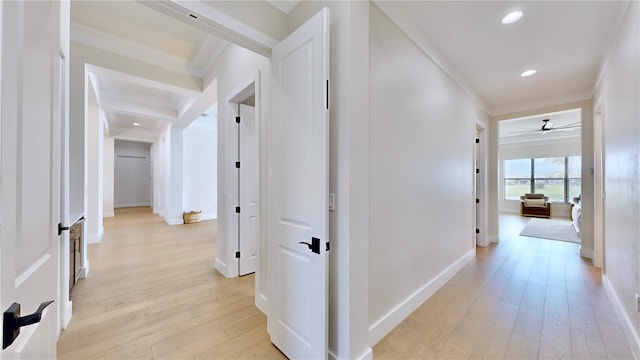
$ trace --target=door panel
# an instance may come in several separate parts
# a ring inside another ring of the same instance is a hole
[[[56,2],[41,1],[37,2],[3,2],[2,23],[2,98],[1,165],[2,187],[0,195],[2,210],[0,233],[2,252],[2,276],[1,283],[3,312],[14,302],[21,304],[21,316],[28,315],[36,310],[42,301],[57,300],[58,268],[57,224],[59,220],[60,164],[60,58],[59,53],[60,5]],[[58,314],[54,305],[44,310],[40,323],[23,327],[14,343],[2,352],[2,358],[55,358],[56,352]]]
[[[257,258],[257,217],[258,155],[257,147],[258,139],[255,112],[255,107],[241,104],[239,104],[241,121],[239,127],[240,135],[239,157],[241,165],[239,172],[240,176],[240,180],[239,193],[240,199],[239,203],[241,207],[239,237],[241,257],[239,263],[239,274],[240,276],[252,273],[256,271]]]
[[[272,115],[269,120],[269,240],[269,297],[268,327],[273,343],[289,358],[327,358],[327,273],[328,255],[325,244],[328,240],[328,131],[329,127],[327,106],[328,52],[328,31],[329,11],[325,8],[274,48],[271,59],[272,73]],[[320,239],[320,248],[311,252],[312,237]]]

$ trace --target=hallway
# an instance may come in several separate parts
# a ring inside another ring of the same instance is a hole
[[[279,359],[285,358],[270,342],[266,330],[266,318],[254,305],[254,275],[225,280],[213,267],[215,255],[215,221],[186,225],[169,226],[147,208],[117,209],[116,217],[105,219],[105,235],[102,243],[89,246],[90,276],[80,281],[72,291],[73,318],[58,342],[58,358],[63,359],[117,359],[146,358],[182,359],[189,358],[228,359],[234,358]],[[528,220],[517,215],[501,214],[501,244],[477,249],[477,258],[374,347],[374,359],[472,358],[510,359],[535,358],[608,358],[629,359],[633,357],[600,281],[600,273],[577,255],[578,244],[522,237],[517,235]]]
[[[500,214],[500,231],[501,243],[484,248],[478,247],[476,259],[459,273],[374,347],[374,359],[424,359],[431,358],[452,359],[543,359],[566,358],[580,359],[599,358],[634,359],[629,346],[600,280],[600,271],[578,256],[579,244],[517,236],[530,219],[511,214]]]
[[[142,359],[163,358],[167,359],[202,358],[284,358],[270,342],[266,329],[266,318],[254,305],[254,276],[250,275],[240,278],[226,279],[214,269],[216,234],[216,221],[205,221],[196,224],[169,226],[148,208],[125,208],[116,210],[116,217],[104,219],[105,234],[101,243],[88,246],[90,266],[89,277],[81,280],[72,291],[73,316],[67,329],[63,331],[58,343],[58,359],[124,359],[137,358]]]

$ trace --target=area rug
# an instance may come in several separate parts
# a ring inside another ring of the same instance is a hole
[[[570,220],[558,219],[550,219],[532,218],[521,232],[519,236],[523,236],[547,239],[564,241],[569,242],[580,243],[580,239],[577,234]]]

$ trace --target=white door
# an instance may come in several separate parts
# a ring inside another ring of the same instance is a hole
[[[2,5],[2,58],[1,125],[0,146],[2,187],[0,191],[1,212],[0,225],[2,276],[0,283],[2,297],[1,307],[4,312],[14,303],[20,303],[22,316],[32,314],[43,301],[57,300],[58,276],[58,238],[60,175],[60,70],[60,3],[51,1],[5,1]],[[55,305],[44,310],[40,322],[22,327],[15,341],[0,353],[3,359],[20,358],[50,359],[56,356],[58,313]]]
[[[239,176],[239,202],[241,210],[239,217],[239,247],[240,251],[239,268],[239,276],[246,275],[255,272],[257,260],[257,218],[258,154],[257,148],[258,138],[255,113],[255,107],[241,104],[239,106],[239,115],[241,119],[239,126],[239,157],[240,161]]]
[[[328,108],[329,50],[329,12],[326,8],[273,48],[271,61],[272,75],[272,91],[271,116],[268,121],[269,133],[268,205],[269,293],[268,329],[273,343],[288,357],[294,359],[323,359],[327,357],[328,255],[326,244],[328,240],[328,147],[329,113]]]

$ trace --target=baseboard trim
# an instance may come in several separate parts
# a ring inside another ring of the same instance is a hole
[[[217,213],[210,213],[208,214],[202,214],[201,217],[202,220],[216,220],[217,218]]]
[[[113,212],[105,212],[107,213],[103,213],[103,218],[106,218],[115,217],[115,213]]]
[[[165,216],[163,216],[164,221],[169,225],[171,226],[175,225],[179,225],[184,223],[184,220],[181,218],[169,218]]]
[[[438,290],[457,273],[474,259],[476,254],[474,248],[468,252],[423,286],[370,326],[369,333],[370,344],[373,346],[377,343]]]
[[[261,294],[256,297],[255,302],[256,307],[264,314],[267,315],[268,309],[268,300],[266,296],[262,294]]]
[[[592,260],[593,263],[594,255],[594,251],[591,249],[585,249],[584,247],[580,246],[580,250],[579,255],[583,258],[587,258]]]
[[[216,258],[215,261],[215,266],[216,270],[222,274],[225,278],[228,278],[227,273],[227,267],[225,263],[218,258]]]
[[[66,329],[72,317],[72,311],[73,307],[72,305],[72,301],[68,301],[66,304],[65,309],[64,320],[64,324],[63,329]]]
[[[622,326],[622,327],[632,351],[635,359],[640,359],[640,337],[633,325],[633,323],[626,313],[619,298],[612,285],[604,273],[602,277],[603,286],[608,297],[612,304],[617,317]]]
[[[364,353],[357,357],[353,358],[353,359],[364,360],[372,360],[373,358],[373,349],[369,346],[365,351]],[[330,350],[328,352],[328,359],[333,360],[340,360],[344,358],[337,357],[335,353]],[[347,357],[349,358],[345,358],[346,359],[352,359],[351,357]]]
[[[152,205],[149,203],[130,203],[126,204],[114,204],[114,208],[120,208],[139,207],[149,207]]]
[[[86,266],[80,268],[79,278],[84,278],[88,277],[89,271],[89,262],[90,261],[86,260],[84,265]]]
[[[91,235],[86,237],[86,240],[87,244],[96,244],[101,242],[103,234],[99,234],[95,235]]]
[[[488,238],[489,243],[499,243],[499,236],[497,235],[489,235]]]

